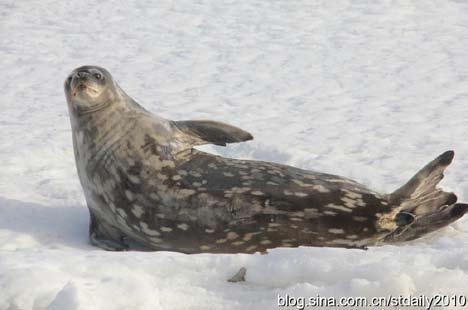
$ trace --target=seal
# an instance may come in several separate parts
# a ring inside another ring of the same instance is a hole
[[[253,139],[252,135],[242,129],[220,122],[201,120],[171,121],[151,114],[125,93],[118,85],[106,69],[95,66],[84,66],[74,70],[67,78],[64,86],[70,115],[77,170],[90,213],[90,242],[106,250],[138,249],[143,250],[166,250],[187,253],[245,253],[264,252],[271,248],[307,246],[358,248],[398,243],[415,239],[449,224],[463,216],[468,209],[468,204],[457,203],[457,196],[436,187],[454,156],[452,151],[445,152],[429,163],[404,185],[391,194],[379,194],[352,180],[334,175],[304,170],[276,163],[225,158],[197,150],[193,146],[205,144],[225,145]],[[243,278],[246,270],[242,270],[237,278]]]

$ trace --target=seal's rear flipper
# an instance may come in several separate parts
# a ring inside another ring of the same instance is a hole
[[[468,211],[468,205],[459,203],[456,205],[457,197],[454,193],[445,192],[435,187],[442,179],[445,168],[452,162],[454,155],[454,151],[447,151],[439,156],[428,164],[422,169],[404,185],[388,196],[389,202],[399,211],[392,215],[395,224],[395,228],[390,234],[385,237],[385,241],[390,242],[406,241],[418,238],[428,233],[448,225],[460,218]]]
[[[443,173],[447,166],[452,162],[454,155],[454,151],[446,151],[428,164],[423,168],[404,185],[398,189],[389,196],[389,201],[392,205],[401,206],[404,211],[416,216],[433,212],[440,207],[444,205],[453,205],[457,200],[457,196],[453,193],[445,192],[435,187],[444,177]]]
[[[424,214],[417,217],[415,221],[405,226],[400,226],[384,238],[384,242],[396,242],[413,240],[444,227],[454,222],[463,216],[468,210],[468,204],[457,203],[453,205],[447,206],[448,205],[443,206],[431,213]]]
[[[205,120],[190,120],[188,121],[175,121],[171,123],[188,136],[185,140],[193,146],[205,144],[212,144],[224,146],[228,143],[242,142],[245,141],[252,140],[253,136],[249,133],[237,127],[229,125],[224,123]]]

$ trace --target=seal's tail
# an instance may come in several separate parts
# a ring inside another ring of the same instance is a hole
[[[442,180],[445,168],[452,162],[454,155],[454,151],[447,151],[439,156],[424,167],[404,185],[389,195],[389,201],[391,205],[396,206],[398,211],[395,215],[394,220],[397,227],[391,234],[386,237],[386,241],[405,241],[415,239],[425,234],[436,230],[449,224],[462,217],[468,210],[468,204],[457,203],[457,196],[453,193],[443,191],[435,186]]]

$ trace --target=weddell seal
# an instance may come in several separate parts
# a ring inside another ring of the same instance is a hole
[[[468,205],[457,203],[457,195],[435,188],[454,155],[452,151],[445,152],[428,164],[404,185],[390,194],[379,194],[352,180],[334,175],[304,170],[281,164],[258,161],[230,159],[196,150],[194,146],[205,144],[225,145],[253,139],[247,131],[220,122],[200,120],[172,121],[155,116],[143,108],[121,89],[107,70],[96,66],[84,66],[74,70],[67,78],[64,86],[69,110],[77,169],[90,213],[90,242],[106,250],[124,250],[130,248],[145,250],[164,250],[188,253],[245,253],[264,252],[268,249],[278,247],[318,246],[354,248],[392,244],[415,239],[457,220],[467,211]]]

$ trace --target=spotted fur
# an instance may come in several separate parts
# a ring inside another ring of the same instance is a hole
[[[193,146],[209,143],[221,145],[253,139],[249,133],[233,126],[211,121],[170,121],[152,115],[122,91],[104,68],[85,66],[74,70],[64,83],[71,120],[77,169],[91,215],[90,238],[93,244],[109,250],[122,250],[130,247],[143,250],[170,250],[188,253],[252,253],[276,247],[320,246],[356,248],[411,240],[446,225],[462,216],[467,209],[465,204],[456,204],[456,196],[436,188],[444,169],[453,159],[453,152],[446,152],[429,164],[404,186],[390,195],[379,194],[354,181],[334,175],[308,171],[275,163],[230,159],[195,150]]]

